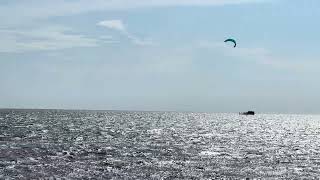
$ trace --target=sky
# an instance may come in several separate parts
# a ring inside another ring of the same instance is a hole
[[[289,113],[320,113],[320,53],[319,49],[320,34],[320,24],[316,23],[320,16],[320,1],[316,0],[303,1],[297,0],[124,0],[0,0],[0,108],[40,108],[73,109],[126,110],[166,111],[237,112],[251,110],[262,112]],[[228,38],[235,38],[239,46],[233,49],[232,44],[223,42]]]

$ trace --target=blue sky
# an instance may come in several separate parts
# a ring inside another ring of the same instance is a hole
[[[320,2],[315,0],[304,1],[294,0],[160,0],[105,0],[58,0],[54,1],[44,0],[2,0],[0,4],[0,108],[47,108],[137,110],[229,112],[245,111],[251,109],[261,112],[306,113],[320,113],[320,84],[318,78],[320,74],[320,63],[318,47],[320,27],[317,22],[320,17]],[[235,38],[238,43],[237,49],[222,42],[227,38]]]

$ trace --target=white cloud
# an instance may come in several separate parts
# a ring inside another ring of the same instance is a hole
[[[152,40],[148,39],[142,39],[136,36],[129,33],[124,24],[122,20],[105,20],[97,23],[98,26],[101,26],[110,29],[115,30],[120,32],[124,35],[135,44],[138,45],[143,46],[150,45],[154,45],[154,41],[153,43]]]
[[[97,24],[97,25],[109,28],[110,29],[112,29],[120,31],[126,32],[126,31],[125,27],[122,21],[120,20],[105,20],[107,21],[102,21]]]

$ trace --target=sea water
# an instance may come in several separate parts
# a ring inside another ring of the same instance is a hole
[[[0,179],[37,179],[41,178],[62,179],[202,179],[304,179],[315,179],[320,177],[320,116],[314,115],[299,115],[259,114],[255,116],[243,116],[236,114],[206,113],[150,112],[90,111],[42,110],[0,110]]]

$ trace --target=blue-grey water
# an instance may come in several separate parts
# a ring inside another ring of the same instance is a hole
[[[241,116],[237,114],[183,113],[171,112],[124,112],[90,111],[36,110],[0,110],[0,179],[37,179],[41,178],[62,179],[247,179],[317,179],[320,175],[320,116],[312,115],[273,115],[269,114],[252,116]]]

